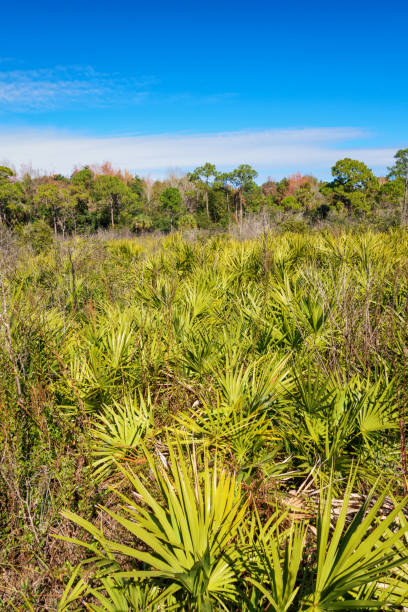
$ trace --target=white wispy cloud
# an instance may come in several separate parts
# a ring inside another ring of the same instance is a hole
[[[93,108],[110,107],[120,108],[132,106],[148,100],[152,103],[183,104],[191,105],[216,104],[232,98],[236,95],[232,92],[216,92],[197,95],[190,92],[166,93],[156,91],[157,79],[153,76],[142,77],[124,76],[119,73],[104,73],[96,71],[92,66],[56,66],[51,68],[33,69],[4,69],[2,63],[8,63],[8,58],[0,59],[0,97],[0,114],[46,112],[55,109]]]
[[[30,163],[35,167],[70,174],[74,165],[98,163],[108,160],[116,167],[127,168],[132,171],[162,176],[171,168],[190,169],[207,161],[211,161],[221,168],[230,168],[241,163],[250,163],[262,172],[277,176],[289,171],[315,172],[319,175],[327,175],[330,167],[337,160],[344,157],[360,159],[372,167],[381,171],[391,164],[395,148],[386,148],[353,146],[353,141],[360,141],[369,135],[360,129],[347,127],[323,128],[224,132],[208,134],[174,134],[140,135],[121,137],[91,137],[54,131],[40,132],[0,133],[0,160],[8,161],[18,168],[20,164]]]
[[[107,74],[98,72],[89,66],[58,66],[51,68],[24,70],[0,70],[0,111],[22,112],[47,110],[85,103],[89,106],[105,106],[122,102],[135,103],[144,99],[148,93],[148,88],[154,81],[153,77],[141,79],[130,77],[124,77],[118,74]]]

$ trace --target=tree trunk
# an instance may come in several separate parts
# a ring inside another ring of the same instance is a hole
[[[56,215],[54,210],[53,217],[54,232],[55,236],[57,234],[57,230]]]
[[[407,222],[407,207],[408,187],[408,173],[407,171],[405,178],[405,183],[404,198],[402,216],[402,222],[405,223]]]
[[[210,218],[209,211],[209,203],[208,192],[206,189],[205,193],[205,197],[206,207],[207,217]]]
[[[114,227],[114,212],[113,201],[114,200],[110,199],[110,205],[111,221],[111,225],[113,229]]]

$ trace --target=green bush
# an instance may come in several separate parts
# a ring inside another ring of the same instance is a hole
[[[50,249],[54,243],[54,236],[51,228],[44,220],[37,220],[32,223],[25,226],[22,230],[21,235],[22,239],[28,243],[33,249],[36,254]]]

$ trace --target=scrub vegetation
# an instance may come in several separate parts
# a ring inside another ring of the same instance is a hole
[[[408,149],[401,149],[394,155],[394,164],[389,168],[386,176],[378,177],[362,161],[346,158],[337,161],[331,169],[332,181],[322,181],[311,175],[294,174],[277,181],[269,178],[262,184],[257,183],[258,172],[248,164],[242,164],[230,171],[219,171],[213,163],[207,163],[186,174],[172,175],[163,180],[155,180],[113,168],[110,163],[77,168],[69,178],[60,174],[48,175],[24,167],[18,174],[8,166],[0,166],[0,223],[19,232],[35,246],[37,237],[66,236],[121,228],[135,234],[142,234],[156,231],[167,232],[197,228],[209,230],[226,229],[232,224],[241,230],[246,218],[260,215],[280,229],[302,229],[334,223],[348,225],[365,223],[380,230],[397,227],[408,222]]]
[[[315,228],[279,227],[267,217],[250,218],[245,209],[241,220],[238,201],[238,225],[217,233],[194,231],[127,237],[109,234],[49,236],[36,221],[22,228],[3,226],[0,232],[0,534],[0,599],[4,610],[182,611],[243,611],[404,610],[408,605],[408,534],[406,428],[408,345],[408,235],[400,223],[381,231],[364,223],[348,227],[339,223]],[[168,203],[176,193],[167,191]]]

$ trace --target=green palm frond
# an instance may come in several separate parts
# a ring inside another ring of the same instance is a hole
[[[149,578],[167,587],[177,585],[178,598],[201,610],[210,610],[217,601],[220,605],[236,599],[237,567],[241,561],[234,543],[245,515],[246,508],[234,475],[228,474],[216,464],[211,468],[209,454],[205,453],[201,464],[193,453],[187,462],[180,445],[174,446],[169,444],[169,472],[156,463],[154,457],[145,449],[145,455],[155,479],[160,489],[163,501],[159,501],[150,493],[151,485],[144,481],[131,470],[119,467],[143,505],[121,495],[125,505],[121,514],[104,508],[105,512],[127,532],[130,538],[143,543],[147,550],[117,541],[107,539],[101,531],[71,512],[64,512],[65,517],[75,522],[96,537],[96,546],[102,558],[106,555],[123,555],[132,561],[143,564],[146,569],[136,569],[113,573],[111,577],[139,580]],[[85,546],[85,542],[75,541]]]
[[[117,463],[132,462],[140,453],[140,443],[152,433],[153,425],[153,415],[150,395],[149,393],[146,400],[139,392],[139,397],[124,397],[121,403],[117,402],[103,408],[101,412],[93,417],[91,433],[93,437],[92,447],[94,476],[98,479],[105,479],[117,470]]]

